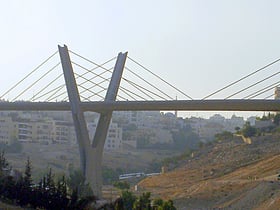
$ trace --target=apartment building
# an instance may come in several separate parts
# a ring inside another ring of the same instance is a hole
[[[114,150],[121,149],[122,147],[122,128],[118,127],[118,124],[116,123],[112,123],[111,121],[108,131],[107,136],[105,142],[104,149],[107,150]],[[93,138],[95,134],[97,125],[97,121],[95,121],[95,122],[87,124],[89,135],[90,140],[93,140]]]
[[[58,143],[61,144],[66,143],[70,143],[74,141],[75,137],[75,134],[73,137],[73,133],[74,127],[72,123],[67,121],[63,121],[53,120],[52,123],[52,139],[54,143]]]
[[[32,142],[32,125],[30,121],[29,120],[25,120],[21,119],[21,120],[14,122],[15,127],[14,125],[16,139],[21,142]]]
[[[14,137],[15,137],[14,128],[14,124],[11,117],[7,116],[1,116],[0,119],[0,142],[2,143],[9,144]]]
[[[50,120],[36,121],[31,123],[32,125],[32,139],[34,142],[45,143],[51,143],[53,138],[52,136],[53,126],[52,120],[48,119]]]

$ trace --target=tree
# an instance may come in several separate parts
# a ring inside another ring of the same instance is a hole
[[[278,126],[279,126],[280,120],[280,114],[279,113],[275,115],[273,121],[274,124]]]
[[[16,194],[14,193],[15,187],[15,182],[12,176],[6,176],[3,181],[4,181],[2,186],[3,186],[2,190],[3,189],[2,193],[1,193],[3,197],[7,199],[12,200],[16,198]]]
[[[127,191],[122,191],[122,195],[121,196],[123,200],[124,209],[132,209],[133,207],[133,205],[136,200],[136,196],[135,195],[134,196],[132,192],[125,190]]]
[[[251,126],[249,122],[246,122],[242,130],[242,132],[244,136],[245,137],[249,137],[253,136],[257,133],[257,129],[256,128]]]
[[[124,181],[115,181],[113,184],[113,186],[117,188],[122,190],[127,189],[131,188],[130,187],[130,184],[128,182]]]
[[[8,176],[6,175],[10,172],[11,168],[9,167],[9,163],[7,161],[5,157],[5,153],[3,149],[2,152],[0,154],[0,178],[1,178],[5,176]]]
[[[32,184],[31,165],[30,159],[28,156],[27,160],[24,174],[24,178],[23,182],[24,180],[24,185],[29,188],[30,188]]]
[[[74,190],[73,188],[70,199],[69,209],[76,209],[76,205],[78,201],[78,191],[77,186]]]
[[[88,183],[86,183],[86,179],[81,170],[77,170],[71,169],[69,173],[69,178],[67,179],[67,183],[69,187],[72,191],[76,189],[78,190],[78,197],[82,197],[91,196],[93,195],[93,193]]]
[[[144,209],[142,210],[150,210],[151,208],[151,201],[150,196],[151,198],[151,194],[150,192],[146,192],[144,193],[134,202],[133,209],[138,210],[138,209],[140,210]]]
[[[152,201],[153,207],[157,207],[158,208],[162,206],[164,202],[161,198],[158,198]]]
[[[236,125],[235,130],[237,134],[239,132],[241,128],[238,126],[237,127]]]
[[[231,132],[227,131],[223,131],[222,133],[219,133],[215,135],[216,140],[223,140],[232,139],[233,138],[233,134]]]
[[[24,175],[23,179],[20,180],[18,185],[21,187],[19,187],[20,193],[19,203],[21,206],[25,206],[29,204],[34,202],[33,197],[34,199],[34,196],[31,189],[32,185],[31,168],[31,164],[30,159],[28,156],[26,163]]]
[[[46,177],[46,190],[47,188],[50,193],[54,193],[55,191],[55,187],[54,176],[52,172],[52,168],[50,168],[48,173]]]
[[[123,170],[119,168],[118,168],[115,170],[111,168],[104,166],[103,168],[102,166],[102,171],[103,183],[106,184],[111,184],[115,181],[118,181],[119,179],[119,175],[124,173],[124,170]]]
[[[167,200],[169,201],[164,201],[164,203],[163,203],[161,208],[159,209],[166,210],[176,210],[176,207],[174,207],[173,202],[172,200]]]
[[[62,178],[57,181],[57,186],[55,196],[55,200],[56,204],[55,205],[57,209],[65,209],[67,206],[69,201],[67,197],[67,187],[65,179],[65,177],[63,174]]]
[[[187,148],[194,149],[198,147],[198,139],[199,139],[198,135],[193,132],[191,126],[189,125],[187,125],[182,128],[181,128],[177,131],[175,131],[171,132],[174,143],[173,144],[174,149],[181,151],[187,150],[185,149]]]

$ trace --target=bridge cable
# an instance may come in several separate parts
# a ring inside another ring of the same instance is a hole
[[[82,85],[89,83],[94,84],[90,88],[96,87],[97,86],[103,89],[104,90],[106,90],[107,89],[99,84],[101,84],[105,82],[110,80],[110,78],[107,78],[100,76],[107,72],[111,72],[111,70],[110,69],[102,68],[106,70],[100,73],[101,74],[97,74],[91,71],[100,67],[97,67],[90,70],[83,66],[79,64],[72,61],[72,63],[82,69],[86,70],[86,73],[80,74],[75,73],[76,76],[77,74],[77,79],[80,78],[82,78],[84,81],[79,84],[80,87],[83,87],[84,91],[83,89],[80,93],[80,95],[85,92],[90,90],[88,88],[84,88]],[[96,82],[90,81],[96,78],[99,77],[103,79],[104,80],[98,83],[94,83]],[[89,73],[90,73],[94,75],[92,78],[88,79],[83,76],[88,73]],[[108,63],[108,61],[106,61],[103,65],[106,63]],[[114,67],[110,68],[113,69],[113,68]],[[99,66],[101,66],[100,64]],[[99,97],[101,97],[100,95]]]
[[[99,84],[101,84],[105,82],[110,80],[110,78],[106,78],[102,77],[100,78],[104,78],[104,80],[98,83],[93,83],[95,82],[89,81],[97,77],[100,77],[101,74],[104,74],[104,72],[109,71],[111,70],[107,70],[99,74],[94,73],[92,72],[88,69],[78,64],[74,63],[72,63],[86,70],[95,75],[95,76],[89,79],[83,77],[82,75],[86,75],[84,74],[81,75],[76,73],[74,74],[77,75],[77,79],[81,77],[81,79],[82,77],[85,81],[77,85],[83,88],[84,90],[83,89],[80,93],[81,96],[83,92],[89,91],[89,89],[82,86],[84,84],[88,82],[89,82],[94,85],[89,88],[92,88],[98,86],[103,89],[102,90],[101,92],[102,92],[107,89],[105,88],[104,87]],[[60,96],[67,92],[65,90],[65,92],[59,95]],[[64,100],[69,96],[67,96],[62,100]],[[99,97],[103,98],[105,97],[103,97],[99,95]],[[94,95],[97,95],[95,92]]]
[[[279,74],[280,72],[280,71],[278,72],[277,72],[259,81],[241,90],[236,92],[233,94],[225,98],[226,99],[232,98],[231,97],[236,95],[252,87],[265,81],[268,79],[269,79]]]
[[[117,98],[119,98],[123,100],[128,100],[126,98],[120,95],[117,95]],[[121,92],[122,90],[125,94],[130,95],[127,93],[125,93],[122,89]],[[122,100],[116,99],[117,101],[121,101]]]
[[[82,88],[83,90],[80,92],[87,92],[87,91],[92,93],[93,94],[88,97],[89,98],[90,98],[96,95],[99,96],[99,97],[104,99],[104,96],[102,96],[98,93],[101,93],[105,91],[107,89],[103,89],[97,92],[94,92],[89,89],[91,88],[87,88],[83,86],[80,86],[78,83],[77,86]],[[67,95],[62,99],[65,100],[68,98],[68,95]],[[82,96],[84,95],[80,94],[78,95]],[[66,91],[65,93],[67,93]]]
[[[103,90],[107,90],[107,88],[103,88],[105,87],[98,85],[105,82],[106,81],[108,81],[109,83],[110,78],[106,78],[99,75],[103,74],[108,71],[111,73],[112,73],[112,69],[115,68],[113,67],[110,69],[106,69],[106,71],[105,71],[100,74],[98,74],[91,72],[89,72],[95,75],[95,77],[93,78],[99,77],[103,79],[104,80],[98,83],[95,83],[86,78],[82,77],[82,78],[86,81],[81,84],[86,84],[84,83],[89,82],[93,84],[90,88],[97,86],[103,89]],[[137,99],[133,97],[129,94],[126,92],[129,92],[145,100],[145,98],[144,98],[139,95],[134,93],[135,92],[129,91],[129,90],[122,87],[119,87],[123,89],[121,90],[124,92],[128,95],[135,100]],[[76,63],[72,63],[87,71],[91,71],[90,70]],[[85,88],[83,87],[84,90],[80,93],[84,93],[85,91],[89,91],[89,88]],[[125,99],[123,100],[127,99],[125,98],[120,95],[119,96],[119,97]],[[122,78],[125,80],[128,80],[124,78]],[[93,95],[97,95],[96,93]],[[101,97],[100,95],[97,96]],[[79,75],[80,77],[82,76],[80,75]],[[148,95],[145,93],[144,93],[144,94]],[[92,92],[91,90],[90,92]],[[103,98],[104,100],[104,97]]]
[[[108,79],[100,75],[104,74],[104,72],[103,72],[99,74],[92,72],[88,69],[78,64],[74,63],[73,64],[87,71],[87,73],[90,73],[96,76],[93,77],[95,78],[98,77],[102,78],[104,80],[108,80]],[[78,74],[76,74],[79,76],[77,79],[81,77],[82,79],[83,77],[85,81],[86,80],[86,82],[83,82],[84,85],[85,83],[89,82],[94,83],[91,81],[93,78],[87,79],[85,79],[85,78],[83,73],[82,75]],[[106,70],[109,71],[110,73],[110,70]]]
[[[79,57],[89,62],[90,63],[91,63],[97,66],[98,67],[103,68],[101,69],[108,70],[104,67],[102,66],[104,65],[100,65],[94,62],[89,59],[86,58],[82,56],[77,53],[74,52],[70,50],[68,51]],[[108,60],[105,64],[110,62],[116,59],[117,57],[116,56]]]
[[[131,70],[127,67],[124,68],[134,75],[148,84],[154,88],[158,91],[166,96],[170,99],[174,99],[168,95],[154,85],[149,82],[142,77],[137,74]]]
[[[91,83],[95,84],[89,88],[93,88],[97,86],[101,86],[99,85],[105,82],[109,82],[111,78],[111,77],[107,78],[106,78],[101,81],[97,83],[91,82]],[[83,85],[87,83],[89,81],[84,81],[80,83],[79,84],[79,85]],[[99,76],[95,76],[87,80],[91,80],[90,81],[96,78],[97,77]],[[82,91],[82,92],[79,93],[81,94],[85,92],[86,91]],[[105,88],[103,86],[100,87]]]
[[[138,62],[128,56],[129,59],[133,62],[138,65],[151,74],[159,79],[173,88],[188,98],[192,100],[193,100],[193,98],[186,94],[182,91],[177,88],[168,82],[157,75],[151,71],[147,68],[142,65]]]
[[[245,79],[263,70],[276,63],[280,61],[280,58],[264,66],[249,74],[231,83],[216,91],[208,95],[201,100],[204,100],[224,90],[228,88]]]
[[[95,84],[89,87],[89,89],[91,89],[107,81],[105,80],[102,81],[101,80],[98,84],[97,82],[95,86]],[[86,92],[86,90],[82,90],[80,93],[81,95]],[[101,90],[103,91],[102,92],[106,90],[106,88]],[[109,78],[107,80],[108,81],[111,79]],[[79,85],[81,85],[80,83]],[[84,82],[83,81],[83,83],[84,83]]]
[[[45,60],[34,69],[32,71],[19,81],[13,86],[2,95],[1,94],[0,98],[2,98],[6,95],[12,90],[16,87],[27,78],[36,71],[42,66],[46,63],[59,52],[57,51],[54,53]]]
[[[103,72],[99,75],[95,74],[96,73],[90,72],[96,75],[96,77],[99,76],[103,79],[107,81],[108,79],[105,78],[100,76],[100,75],[105,73],[109,70],[88,59],[72,51],[70,51],[70,52],[79,57],[93,64],[106,70],[107,71]],[[78,64],[74,62],[71,62],[74,64],[85,70],[90,71],[90,70],[86,68],[81,65]],[[108,61],[111,61],[115,59],[116,57],[113,58]],[[161,93],[165,94],[166,93],[162,92],[158,89]],[[88,81],[84,81],[83,84],[84,84]],[[167,95],[168,97],[172,99],[173,98]],[[142,93],[146,94],[147,96],[147,94],[142,91]],[[130,70],[133,74],[135,72],[133,72]],[[152,93],[155,95],[158,95],[154,93]],[[157,89],[155,86],[153,87]],[[149,84],[152,86],[154,85]],[[138,77],[140,76],[138,75],[137,75]],[[144,80],[143,77],[142,80]],[[138,97],[140,96],[138,95],[137,95]],[[141,98],[145,99],[142,97],[141,97]],[[109,71],[111,72],[110,69]],[[131,93],[133,93],[132,91]],[[163,98],[162,96],[161,98]]]
[[[106,90],[101,90],[97,92],[92,95],[91,95],[88,97],[89,99],[95,96],[100,94],[101,93],[105,91]],[[102,98],[104,98],[103,96]]]
[[[132,96],[132,95],[128,93],[124,90],[120,88],[120,92],[122,92],[132,99],[132,100],[137,101],[137,99]],[[124,100],[127,101],[130,99],[124,97],[120,95],[120,93],[116,96],[119,97]],[[116,99],[119,101],[121,100]]]
[[[79,96],[84,99],[82,100],[86,100],[90,102],[89,98],[83,97],[85,96]]]
[[[57,95],[52,94],[54,95],[51,95],[54,97],[52,98],[48,97],[50,98],[49,101],[53,101],[52,100],[61,96],[66,95],[61,101],[66,101],[67,97],[69,100],[67,93],[67,91],[65,91]],[[60,91],[59,90],[57,91],[56,92],[56,93]],[[64,87],[65,86],[66,88],[66,85],[62,86]],[[56,100],[57,102],[57,99]]]
[[[105,80],[102,81],[98,83],[95,83],[86,78],[79,74],[75,73],[74,74],[79,78],[81,78],[94,85],[92,86],[88,88],[87,88],[84,86],[80,84],[77,84],[77,86],[82,88],[85,89],[80,92],[79,90],[80,94],[81,97],[83,95],[81,94],[87,91],[94,94],[91,96],[89,97],[95,96],[93,95],[98,95],[99,97],[104,99],[104,97],[95,92],[94,92],[91,90],[90,89],[96,86],[100,87],[103,90],[99,92],[102,92],[106,90],[107,89],[99,84],[106,82],[105,81]],[[111,78],[107,79],[108,80]],[[83,83],[84,85],[84,82]]]
[[[258,94],[258,93],[267,89],[270,90],[274,88],[279,84],[280,84],[280,82],[276,82],[259,90],[255,92],[250,94],[243,98],[244,99],[251,99],[257,96],[259,96],[254,94],[257,94]]]
[[[86,78],[82,77],[84,76],[79,75],[82,79],[83,79],[92,84],[94,85],[89,88],[87,88],[83,85],[78,84],[78,86],[84,89],[84,91],[82,93],[86,92],[87,91],[91,93],[95,93],[91,90],[89,89],[92,88],[96,86],[97,86],[103,90],[104,90],[108,89],[104,87],[99,84],[104,83],[104,80],[98,83],[95,83],[91,81]],[[104,97],[99,95],[98,96],[104,99]],[[79,74],[74,73],[76,74],[74,75],[78,75]],[[81,91],[80,94],[81,95]]]
[[[152,100],[156,100],[154,98],[142,90],[143,89],[142,87],[128,80],[125,80],[126,82],[135,88],[143,94],[152,99]],[[140,89],[141,87],[142,89]]]
[[[131,81],[124,78],[124,82],[125,81],[139,90],[140,90],[140,88],[160,98],[164,100],[168,100],[167,99],[158,94],[155,93],[135,83]],[[156,100],[151,96],[146,93],[147,92],[142,91],[141,91],[142,93],[149,97],[153,100]]]
[[[95,83],[88,79],[76,73],[74,74],[77,75],[81,78],[88,82],[89,83],[90,83],[103,89],[105,90],[108,89],[104,87],[96,83]],[[81,85],[81,87],[82,87],[82,86]]]
[[[63,84],[53,90],[51,92],[55,90],[55,92],[45,100],[50,101],[54,100],[53,99],[58,97],[62,95],[67,93],[67,91],[65,91],[61,94],[60,94],[57,96],[54,95],[57,93],[65,87],[66,87],[66,84]],[[51,98],[52,97],[54,98]]]
[[[45,94],[42,95],[36,98],[34,98],[44,91],[51,85],[55,82],[64,75],[62,74],[64,73],[61,74],[58,76],[52,81],[47,85],[45,87],[38,91],[39,92],[34,95],[33,96],[31,100],[32,101],[34,101],[45,96]]]
[[[251,99],[263,94],[275,88],[275,87],[275,86],[268,89],[258,93],[258,94],[255,95],[248,99]],[[280,83],[279,82],[279,84],[280,84]],[[273,92],[273,94],[274,94],[274,93]]]
[[[89,82],[93,84],[94,85],[89,88],[92,88],[96,86],[97,86],[105,90],[108,88],[103,88],[105,87],[98,85],[107,81],[109,82],[111,78],[106,78],[102,76],[101,75],[107,72],[113,73],[112,72],[112,71],[114,67],[113,67],[109,69],[103,68],[106,70],[100,73],[101,74],[97,74],[95,73],[90,71],[90,70],[83,66],[74,62],[73,63],[73,64],[89,72],[90,73],[94,74],[95,76],[90,79],[89,79],[82,77],[85,81],[80,84],[84,84],[88,82]],[[95,83],[91,81],[93,79],[97,77],[99,77],[103,79],[104,80],[98,83]],[[130,81],[126,79],[127,78],[122,77],[125,81]],[[86,91],[88,90],[86,89],[82,91],[81,94],[85,92]],[[156,95],[158,94],[151,92],[155,95]],[[146,89],[144,88],[142,87],[142,89]],[[140,87],[142,86],[137,85]],[[79,75],[80,77],[82,76],[80,75]],[[144,93],[144,94],[148,95],[145,93]]]
[[[104,72],[100,73],[101,74],[97,74],[95,73],[90,71],[89,69],[85,68],[85,67],[73,62],[74,65],[76,65],[81,68],[87,71],[89,72],[87,73],[90,73],[96,76],[93,78],[99,77],[103,79],[104,80],[108,80],[108,79],[100,75],[104,74]],[[84,84],[88,82],[94,83],[93,82],[89,80],[92,80],[92,78],[88,79],[84,79],[87,81],[82,84]],[[111,71],[107,69],[106,69],[106,71]],[[79,76],[81,76],[80,74]],[[104,88],[103,86],[102,88]]]
[[[25,89],[11,101],[14,101],[18,98],[33,86],[43,78],[57,67],[60,65],[60,62],[58,63],[44,74],[42,75],[44,76],[42,76],[38,79]]]
[[[44,94],[39,97],[38,97],[34,100],[38,100],[37,99],[45,96],[60,88],[65,86],[64,83],[63,85],[59,85],[59,86],[51,90],[50,90]],[[46,101],[49,101],[47,98]]]
[[[103,74],[107,72],[108,71],[112,72],[111,69],[108,69],[104,68],[104,67],[102,68],[106,70],[100,74],[98,74],[91,72],[91,71],[83,66],[72,61],[72,63],[83,69],[87,71],[90,71],[90,73],[96,74],[94,78],[98,76],[103,79],[107,81],[109,79],[107,79],[103,77],[101,77],[101,74]],[[77,56],[78,56],[87,61],[90,62],[99,67],[102,67],[102,65],[99,65],[92,61],[78,54],[71,51],[71,52]],[[146,80],[142,78],[141,77],[130,70],[128,71],[130,71],[139,78],[146,81],[146,83],[147,83],[157,89],[157,88],[148,82]],[[159,91],[164,94],[166,95],[165,93],[158,89],[158,91]],[[117,57],[113,57],[115,58],[108,60],[111,61]],[[171,100],[173,98],[167,95]],[[82,84],[84,84],[88,81],[86,81]],[[158,95],[154,93],[152,93],[155,95]],[[143,91],[142,92],[143,94]]]
[[[82,86],[77,85],[79,86],[77,87],[80,87],[88,91],[93,94],[95,94],[101,98],[101,99],[105,99],[106,98],[102,96],[98,94],[97,94],[91,90]]]
[[[88,82],[89,82],[93,84],[94,85],[89,88],[92,88],[96,86],[98,86],[104,89],[106,89],[107,88],[103,88],[105,87],[98,85],[106,81],[108,81],[109,83],[110,78],[106,78],[101,76],[103,74],[109,71],[111,74],[112,72],[112,71],[114,67],[113,67],[109,69],[106,69],[105,67],[105,71],[101,72],[100,74],[96,74],[96,73],[90,71],[90,70],[83,66],[74,62],[73,63],[73,64],[95,75],[94,77],[90,79],[85,78],[80,75],[77,75],[81,77],[85,80],[85,81],[80,84],[84,84]],[[94,78],[99,77],[103,79],[104,80],[99,83],[95,83],[89,80],[95,79]],[[162,98],[164,97],[162,97],[157,94],[150,91],[146,89],[147,91],[148,91]],[[127,80],[127,79],[123,77],[122,79],[124,79],[124,80],[129,82],[129,80]],[[80,93],[84,93],[87,89],[85,89],[85,90]],[[139,91],[145,94],[146,96],[147,94],[142,91]],[[145,89],[145,88],[142,87],[142,89]],[[137,85],[140,87],[142,86]],[[152,98],[151,96],[148,97]],[[134,86],[137,84],[133,83],[135,84]]]
[[[54,95],[57,93],[64,87],[65,87],[65,84],[61,85],[46,93],[45,95],[46,95],[52,92],[52,91],[56,91],[55,92],[45,100],[50,101],[64,94],[67,94],[67,91],[65,91],[62,93],[58,95]],[[62,100],[66,100],[68,98],[68,94],[67,96],[62,99]],[[86,93],[86,90],[82,90],[80,94],[84,93],[85,91]],[[86,81],[82,83],[79,85],[84,84],[88,81]],[[103,81],[101,82],[99,83],[101,84],[103,82],[105,82]],[[81,75],[78,75],[78,79],[80,76]],[[97,86],[95,85],[93,86],[91,87],[93,87]],[[96,77],[99,75],[95,76]],[[108,80],[111,78],[107,79]]]
[[[90,62],[94,64],[94,65],[98,65],[97,66],[91,69],[86,69],[88,68],[81,66],[83,65],[80,65],[77,63],[73,61],[70,62],[73,63],[75,65],[76,65],[81,68],[87,71],[86,73],[82,74],[83,76],[87,74],[88,72],[93,73],[93,71],[101,67],[102,67],[113,60],[113,59],[117,58],[115,56],[115,58],[108,60],[105,62],[99,65],[93,62]],[[97,76],[100,75],[101,75],[111,70],[109,68],[109,70],[105,68],[101,68],[106,70],[104,71],[97,75]],[[113,66],[112,69],[114,68]],[[93,79],[95,78],[90,78]]]
[[[264,98],[264,99],[268,99],[273,96],[274,96],[274,93],[270,95]]]
[[[145,102],[146,100],[146,99],[138,94],[135,93],[131,91],[126,88],[122,87],[120,87],[120,90],[124,92],[124,93],[128,95],[130,94],[127,94],[127,92],[131,93],[131,94],[136,96],[144,100]],[[130,95],[131,98],[132,97],[133,100],[137,100],[137,99],[133,97]]]
[[[111,69],[107,69],[99,74],[93,73],[92,71],[100,67],[96,67],[92,69],[88,69],[74,62],[71,62],[75,65],[76,65],[81,68],[88,71],[93,74],[96,75],[88,80],[92,80],[98,77],[101,77],[102,79],[101,75],[102,75],[109,71],[109,72],[113,72],[111,71],[114,67],[109,68]],[[86,83],[86,80],[83,84],[82,82],[81,85]],[[104,63],[105,64],[100,64],[102,65],[106,64]],[[83,76],[85,75],[83,74],[82,74]],[[104,77],[103,79],[105,80]],[[110,78],[109,79],[110,81]]]

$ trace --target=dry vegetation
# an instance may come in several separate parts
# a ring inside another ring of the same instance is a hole
[[[278,135],[271,136],[266,136],[256,137],[252,139],[252,144],[244,144],[239,136],[229,140],[225,140],[214,144],[205,146],[191,158],[185,160],[181,162],[181,166],[176,170],[156,177],[151,177],[144,180],[139,184],[142,190],[147,191],[151,191],[153,195],[175,200],[177,206],[181,209],[212,209],[216,208],[235,209],[277,209],[276,207],[280,205],[280,181],[277,181],[277,176],[280,171],[280,140]]]

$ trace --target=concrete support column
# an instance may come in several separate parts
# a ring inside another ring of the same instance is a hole
[[[100,114],[99,120],[97,125],[95,134],[92,142],[91,149],[93,152],[90,154],[88,154],[88,160],[93,160],[88,163],[87,167],[91,169],[87,171],[87,177],[96,177],[92,182],[93,186],[98,192],[98,196],[100,197],[102,196],[101,192],[102,186],[102,164],[101,166],[103,155],[103,150],[108,130],[111,120],[112,115],[112,111],[108,111]],[[116,99],[124,67],[127,55],[127,53],[119,53],[114,69],[108,89],[106,94],[105,101],[115,101]]]
[[[79,147],[81,168],[84,175],[86,174],[86,164],[87,160],[86,157],[88,152],[87,149],[90,145],[89,136],[86,123],[83,112],[81,111],[80,104],[80,98],[75,78],[70,58],[67,46],[65,44],[63,47],[59,46],[58,47],[64,75],[67,90],[70,104],[71,106],[72,115],[76,133],[76,135]]]
[[[83,112],[80,106],[80,98],[69,54],[67,47],[64,44],[64,47],[58,46],[67,90],[71,107],[72,115],[74,123],[77,138],[79,146],[80,156],[81,168],[86,179],[89,183],[92,189],[94,194],[98,197],[102,197],[102,162],[103,150],[105,142],[107,136],[107,132],[111,121],[112,111],[101,113],[96,130],[94,138],[90,146],[90,141],[86,123]],[[127,53],[119,53],[114,69],[112,77],[106,94],[105,101],[115,101],[120,83],[124,66],[127,55]]]

